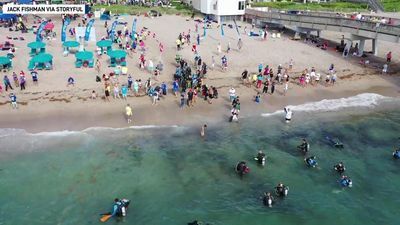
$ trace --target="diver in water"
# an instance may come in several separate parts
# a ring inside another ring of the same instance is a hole
[[[340,183],[342,187],[352,187],[352,179],[351,181],[350,177],[343,175],[341,178]]]
[[[130,201],[126,199],[121,199],[116,198],[114,201],[113,210],[111,214],[112,217],[122,217],[126,216],[126,212],[129,205]]]
[[[260,150],[255,158],[260,165],[265,165],[266,157],[265,153],[264,153]]]
[[[393,158],[396,159],[400,159],[400,149],[399,149],[394,152],[393,153]]]
[[[302,144],[297,147],[301,151],[305,154],[310,150],[310,146],[306,139],[304,137],[302,140]]]
[[[246,162],[242,161],[241,162],[237,164],[236,169],[237,173],[241,174],[239,175],[244,175],[248,173],[249,173],[250,170],[248,166],[247,168]]]
[[[263,202],[264,206],[272,207],[272,205],[274,201],[274,199],[270,192],[265,192],[263,198]]]
[[[282,184],[284,183],[279,183],[275,188],[275,189],[277,196],[287,196],[289,188],[284,185]]]
[[[312,156],[304,159],[307,165],[311,167],[316,167],[317,165],[316,156]]]
[[[340,174],[344,173],[346,169],[343,163],[344,162],[339,162],[338,164],[334,166],[334,169]]]

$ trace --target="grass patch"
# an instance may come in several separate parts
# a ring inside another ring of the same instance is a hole
[[[390,12],[399,12],[400,10],[400,0],[381,0],[382,4],[384,7],[385,11]]]
[[[317,3],[309,3],[303,4],[305,3],[287,2],[258,2],[252,4],[252,7],[267,7],[279,9],[284,10],[301,10],[324,11],[344,12],[353,11],[364,11],[368,10],[368,6],[367,4],[359,3],[339,2]],[[394,1],[400,1],[400,0],[391,0]]]
[[[185,5],[179,3],[175,3],[170,7],[147,7],[143,6],[123,5],[94,5],[93,10],[104,8],[110,11],[115,14],[128,14],[133,15],[146,13],[150,11],[151,10],[155,10],[161,13],[162,14],[177,14],[190,15],[194,12],[192,8]]]

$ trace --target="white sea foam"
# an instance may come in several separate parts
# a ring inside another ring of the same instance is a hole
[[[47,132],[31,133],[23,129],[19,129],[9,128],[0,129],[0,138],[6,137],[23,135],[36,136],[45,136],[62,137],[67,136],[78,135],[87,134],[94,131],[113,131],[136,130],[150,129],[169,128],[177,128],[181,127],[177,125],[172,125],[168,126],[164,125],[145,125],[141,126],[133,126],[120,128],[102,127],[92,127],[85,129],[81,131],[72,131],[68,130],[56,131]]]
[[[295,112],[306,112],[310,111],[317,112],[322,112],[337,111],[341,109],[355,107],[361,107],[374,108],[379,104],[385,101],[389,101],[394,99],[394,98],[372,93],[365,93],[346,98],[334,99],[326,99],[316,102],[312,102],[294,106],[290,105],[286,107]],[[272,113],[267,113],[261,115],[265,117],[283,113],[283,110],[279,110]]]

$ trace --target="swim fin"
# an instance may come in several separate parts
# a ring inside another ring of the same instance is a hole
[[[105,222],[113,216],[111,215],[103,215],[100,219],[101,222]]]

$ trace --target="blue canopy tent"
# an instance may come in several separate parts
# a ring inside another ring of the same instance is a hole
[[[18,17],[14,14],[6,14],[0,13],[0,20],[16,20],[17,18]]]
[[[20,4],[32,4],[32,0],[18,0],[17,2]]]

